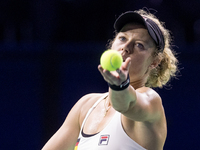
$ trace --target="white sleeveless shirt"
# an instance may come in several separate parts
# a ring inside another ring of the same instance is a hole
[[[81,128],[77,142],[76,146],[74,150],[147,150],[145,149],[133,140],[126,134],[122,126],[121,121],[121,115],[120,113],[116,111],[116,112],[111,120],[104,129],[100,132],[96,134],[87,136],[82,132],[85,122],[92,111],[97,105],[97,104],[107,96],[107,93],[106,95],[102,96],[89,110],[82,124]]]

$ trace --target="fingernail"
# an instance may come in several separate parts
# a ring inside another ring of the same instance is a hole
[[[116,72],[119,73],[122,71],[119,69],[117,69]]]

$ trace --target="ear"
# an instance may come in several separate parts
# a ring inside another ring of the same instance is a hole
[[[161,58],[157,56],[156,56],[153,61],[149,67],[151,68],[149,69],[154,69],[155,68],[160,64],[161,60]]]

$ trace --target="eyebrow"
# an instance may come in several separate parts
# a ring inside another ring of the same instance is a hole
[[[140,38],[141,39],[136,39],[136,41],[141,41],[145,43],[146,44],[148,44],[148,40],[144,40]],[[116,37],[119,35],[119,37],[121,33],[122,34],[126,36],[130,36],[125,32],[119,32]]]
[[[125,32],[119,32],[118,35],[120,34],[124,34],[127,35],[127,33]]]

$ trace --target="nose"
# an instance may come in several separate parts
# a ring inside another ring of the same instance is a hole
[[[136,40],[130,39],[128,40],[124,43],[124,44],[122,48],[123,48],[123,52],[124,51],[128,54],[129,54],[133,53],[134,49],[135,41]]]
[[[132,50],[131,43],[131,42],[124,44],[121,48],[122,53],[126,54],[130,54]]]
[[[123,54],[127,54],[125,53],[129,54],[130,52],[128,48],[124,47],[121,49],[121,53]]]
[[[125,61],[127,56],[128,56],[129,53],[130,55],[130,52],[128,48],[124,47],[122,47],[119,52],[123,58],[123,61]]]

